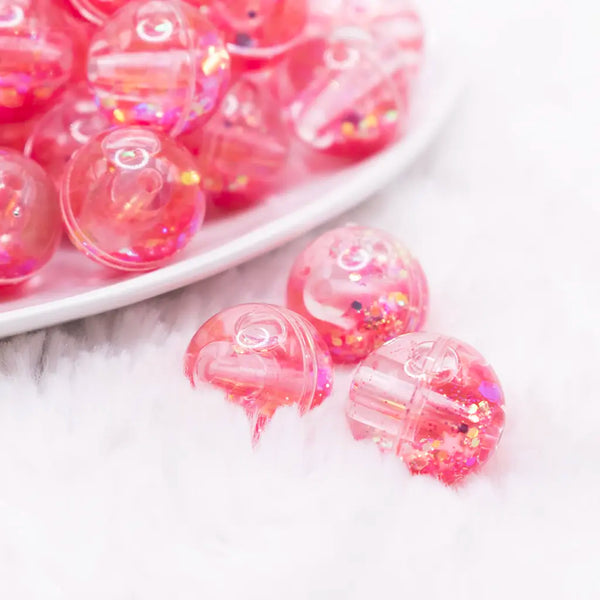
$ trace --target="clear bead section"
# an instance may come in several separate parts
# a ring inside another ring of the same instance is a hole
[[[385,342],[402,334],[419,330],[425,322],[429,301],[428,285],[420,264],[399,241],[385,231],[353,225],[328,231],[316,240],[298,256],[290,273],[287,289],[287,306],[310,321],[322,335],[335,361],[350,363],[359,361]]]
[[[0,147],[0,286],[21,283],[34,275],[52,258],[63,232],[57,193],[52,182],[39,165],[13,150]]]
[[[79,150],[67,166],[61,190],[61,205],[65,223],[70,237],[75,246],[93,260],[112,268],[128,271],[147,271],[161,266],[186,246],[201,226],[205,215],[205,199],[200,187],[200,176],[193,157],[184,147],[167,135],[151,129],[139,127],[120,127],[100,134]]]
[[[192,6],[182,1],[143,0],[131,2],[105,22],[91,42],[88,59],[88,81],[96,96],[99,106],[115,124],[133,124],[155,126],[175,136],[189,127],[203,123],[213,114],[226,91],[230,76],[230,59],[219,31]]]
[[[347,408],[347,416],[354,438],[374,441],[382,450],[395,453],[401,457],[414,474],[431,474],[447,484],[454,484],[483,465],[494,451],[501,437],[505,420],[503,391],[495,372],[478,351],[456,339],[428,333],[415,333],[401,336],[389,342],[373,353],[359,365],[354,375]]]
[[[266,304],[246,304],[230,308],[214,316],[199,329],[188,347],[185,359],[185,373],[195,387],[204,381],[226,391],[228,400],[243,407],[251,421],[253,440],[257,442],[265,426],[279,407],[294,405],[303,413],[321,404],[331,393],[333,374],[331,359],[327,348],[314,328],[300,316],[285,308]]]

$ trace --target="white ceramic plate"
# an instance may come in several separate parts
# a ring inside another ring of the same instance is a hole
[[[369,160],[334,172],[311,175],[309,180],[277,194],[254,208],[207,222],[192,244],[171,264],[156,271],[139,275],[122,275],[98,266],[64,243],[49,265],[35,278],[19,289],[4,291],[0,297],[0,338],[108,311],[177,289],[227,269],[268,251],[357,205],[396,178],[414,161],[433,139],[449,115],[462,87],[463,79],[460,61],[442,45],[436,43],[428,55],[416,89],[408,132],[401,141]]]

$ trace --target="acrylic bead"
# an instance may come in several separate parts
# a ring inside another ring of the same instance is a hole
[[[175,135],[190,127],[204,123],[215,110],[226,90],[230,75],[230,59],[217,29],[192,6],[182,1],[141,0],[129,3],[107,21],[94,37],[90,46],[88,62],[88,80],[96,96],[99,105],[116,124],[134,124],[154,126]]]
[[[4,148],[0,152],[0,286],[19,283],[31,277],[50,260],[56,249],[62,235],[62,226],[57,192],[52,182],[39,165],[13,150]]]
[[[109,128],[111,124],[103,113],[98,110],[93,98],[85,87],[81,86],[67,92],[60,102],[38,121],[27,141],[25,148],[25,154],[33,159],[45,168],[46,172],[51,176],[57,185],[59,185],[65,168],[75,151],[80,148],[101,132]]]
[[[286,165],[289,154],[289,139],[277,105],[264,88],[245,77],[238,81],[229,91],[216,114],[203,126],[180,138],[197,158],[204,189],[215,205],[225,208],[237,208],[245,206],[263,197],[272,187]]]
[[[70,237],[75,246],[92,259],[107,266],[126,271],[147,271],[162,265],[176,253],[186,246],[202,224],[205,212],[205,199],[199,185],[200,177],[193,158],[185,148],[168,136],[152,129],[139,127],[121,127],[104,132],[76,152],[66,169],[61,190],[61,204],[64,220]]]
[[[425,321],[429,302],[427,281],[419,263],[395,238],[383,231],[359,226],[349,226],[328,231],[302,252],[295,262],[290,273],[287,290],[288,306],[309,320],[322,335],[335,361],[350,363],[359,361],[385,342],[400,335],[420,329]]]
[[[276,80],[276,93],[285,108],[290,126],[295,135],[311,149],[352,159],[360,159],[385,147],[404,132],[408,116],[409,76],[403,54],[392,41],[375,38],[366,31],[357,27],[339,28],[328,37],[311,38],[291,50],[282,64]]]
[[[45,106],[59,93],[71,78],[75,67],[75,42],[69,27],[69,21],[65,20],[66,13],[49,0],[0,0],[0,97],[0,123],[28,119]]]
[[[246,304],[230,308],[212,317],[196,333],[187,350],[185,361],[185,373],[195,387],[203,382],[222,388],[227,394],[228,400],[244,407],[251,420],[255,442],[278,407],[294,405],[303,413],[321,404],[331,392],[332,380],[332,366],[330,356],[325,345],[310,323],[286,308],[265,304]]]
[[[72,5],[76,8],[80,15],[92,23],[100,25],[109,17],[121,8],[127,4],[131,0],[71,0]]]
[[[259,67],[272,60],[281,56],[299,37],[305,28],[308,17],[307,0],[205,0],[204,4],[209,17],[224,34],[232,56],[247,67]],[[202,0],[194,0],[197,5]]]
[[[394,452],[402,458],[413,473],[433,475],[448,484],[455,483],[485,463],[496,448],[501,436],[505,419],[503,393],[496,374],[479,352],[468,345],[455,339],[428,333],[415,333],[402,336],[387,343],[362,362],[355,373],[351,388],[347,416],[354,437],[358,439],[371,439],[386,451]]]

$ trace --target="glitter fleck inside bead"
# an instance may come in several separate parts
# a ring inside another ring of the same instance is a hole
[[[121,127],[104,132],[76,152],[66,169],[61,190],[61,205],[66,227],[73,244],[92,259],[107,266],[128,271],[145,271],[161,266],[177,252],[187,245],[202,224],[205,212],[205,199],[199,185],[200,177],[193,158],[185,148],[168,136],[152,129],[137,127]]]
[[[420,264],[394,237],[380,230],[352,225],[326,232],[301,253],[292,267],[287,288],[288,306],[309,320],[322,335],[336,362],[358,362],[383,343],[402,334],[420,329],[425,321],[429,299],[427,282]]]
[[[428,333],[416,333],[401,336],[387,343],[364,360],[356,370],[350,392],[347,415],[354,438],[372,440],[384,450],[396,453],[403,459],[413,473],[433,475],[449,485],[457,482],[486,462],[495,449],[501,437],[505,419],[503,391],[495,373],[480,353],[468,345],[455,339]]]
[[[142,0],[129,3],[107,21],[94,37],[90,46],[88,61],[88,80],[100,107],[117,124],[134,124],[154,126],[175,135],[192,126],[206,121],[214,111],[226,91],[230,75],[230,60],[223,41],[214,25],[202,16],[199,10],[183,1]]]
[[[391,40],[375,38],[366,31],[357,27],[343,27],[335,30],[330,36],[310,38],[291,50],[281,65],[275,85],[277,95],[285,109],[288,122],[293,133],[312,150],[350,159],[360,159],[382,149],[404,133],[408,116],[409,96],[409,79],[404,55]]]
[[[0,148],[0,286],[19,283],[29,278],[48,262],[53,255],[62,236],[62,226],[57,193],[52,182],[39,165],[13,150]]]
[[[206,124],[179,138],[197,158],[203,187],[214,204],[226,209],[243,207],[260,199],[273,187],[287,163],[290,147],[289,138],[281,118],[279,108],[267,91],[247,78],[242,78],[232,86],[215,115]]]
[[[185,360],[185,373],[195,387],[204,381],[226,390],[228,400],[244,407],[252,423],[254,440],[257,441],[263,429],[278,407],[296,405],[301,413],[318,406],[330,395],[332,383],[332,364],[327,348],[313,327],[300,316],[285,308],[266,304],[247,304],[230,308],[214,316],[203,325],[194,336],[188,348]]]
[[[75,64],[75,49],[76,43],[70,27],[70,21],[65,20],[66,13],[49,0],[0,0],[0,123],[27,119],[49,103],[63,88],[72,77]]]

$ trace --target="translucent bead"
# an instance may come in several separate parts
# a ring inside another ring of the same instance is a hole
[[[72,5],[76,8],[80,15],[92,23],[100,26],[104,21],[118,10],[127,4],[131,0],[71,0]]]
[[[334,359],[339,362],[357,362],[385,342],[402,334],[420,329],[425,321],[429,302],[427,281],[419,263],[397,240],[383,231],[354,225],[327,231],[299,255],[290,272],[287,291],[288,307],[307,318],[322,335]]]
[[[165,134],[143,127],[122,127],[104,132],[79,150],[68,165],[63,178],[61,193],[61,204],[65,223],[70,237],[75,246],[95,261],[110,267],[127,271],[141,271],[150,270],[162,265],[176,253],[186,246],[202,224],[205,212],[205,199],[199,185],[200,177],[193,158],[185,148]]]
[[[401,51],[407,67],[418,68],[422,61],[424,46],[425,31],[421,18],[411,3],[404,0],[313,0],[312,12],[311,16],[317,30],[325,31],[329,28],[358,26],[367,31],[375,39],[394,43],[397,49]]]
[[[393,141],[404,132],[408,114],[408,72],[404,56],[392,41],[374,38],[367,31],[354,27],[339,28],[328,37],[312,38],[292,49],[280,67],[276,80],[277,94],[285,108],[291,128],[297,137],[314,150],[353,159],[360,159],[381,149]]]
[[[226,390],[228,400],[244,407],[252,423],[254,441],[258,440],[261,431],[280,406],[296,405],[301,414],[317,406],[330,395],[333,377],[331,359],[325,345],[313,327],[300,316],[285,308],[264,304],[247,304],[230,308],[212,317],[197,332],[189,345],[185,360],[185,373],[195,387],[203,381]]]
[[[13,150],[0,149],[0,286],[19,283],[31,277],[50,260],[56,249],[62,234],[62,226],[57,193],[52,182],[39,165]]]
[[[215,204],[224,208],[237,208],[245,206],[263,197],[271,188],[286,165],[289,154],[289,139],[277,105],[271,96],[259,85],[247,78],[238,81],[229,91],[216,114],[204,125],[179,138],[197,158],[204,189]]]
[[[217,29],[192,6],[182,1],[142,0],[129,3],[104,24],[94,37],[90,46],[88,65],[88,79],[100,106],[114,123],[150,125],[175,135],[192,126],[206,121],[215,110],[226,90],[230,75],[230,59]]]
[[[307,0],[205,0],[204,4],[210,18],[224,33],[231,55],[247,68],[260,67],[272,60],[281,56],[298,38],[305,28],[308,17]],[[201,0],[194,0],[197,5]]]
[[[48,0],[0,0],[0,107],[0,123],[28,119],[37,111],[46,105],[58,94],[71,78],[75,62],[75,44],[69,28],[69,22],[64,19],[67,14]]]
[[[493,370],[475,349],[458,340],[428,333],[415,333],[402,336],[387,343],[362,362],[355,373],[351,388],[347,414],[352,433],[356,439],[371,439],[384,450],[396,453],[404,460],[413,473],[433,475],[448,484],[455,483],[487,461],[499,442],[505,421],[503,392],[497,377]]]
[[[85,86],[81,86],[67,92],[60,102],[40,119],[35,126],[25,145],[25,154],[41,164],[59,187],[65,167],[75,151],[80,148],[101,132],[109,128],[111,124],[103,113],[99,111],[92,97]]]

